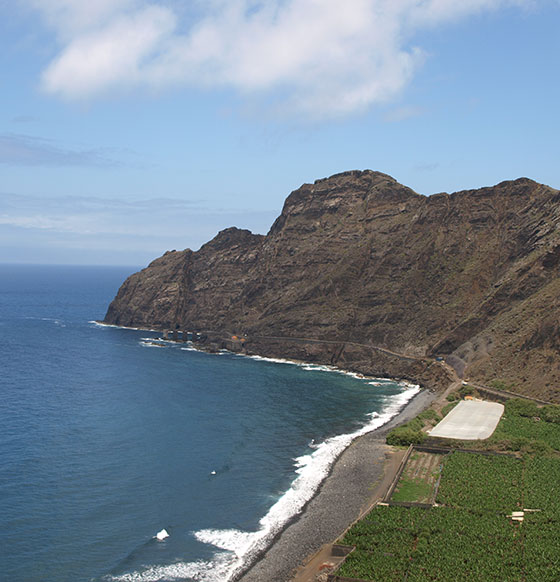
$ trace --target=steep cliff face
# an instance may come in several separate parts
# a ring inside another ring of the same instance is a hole
[[[105,321],[117,325],[207,330],[223,334],[244,333],[262,350],[287,355],[302,350],[286,343],[264,344],[263,336],[321,339],[341,343],[336,357],[349,366],[362,358],[352,357],[347,342],[373,345],[414,356],[452,354],[455,367],[470,377],[486,381],[499,378],[520,391],[552,399],[560,398],[560,360],[558,330],[560,323],[560,192],[524,178],[477,190],[423,197],[383,173],[352,171],[304,185],[290,195],[267,236],[254,235],[247,231],[228,228],[198,251],[169,252],[126,281],[109,308]],[[334,351],[308,348],[307,357],[333,361]],[[373,354],[368,365],[359,365],[365,371],[376,371]]]

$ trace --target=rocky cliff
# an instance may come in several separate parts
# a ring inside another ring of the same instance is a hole
[[[169,252],[123,283],[104,320],[117,325],[205,331],[210,338],[244,334],[246,350],[334,363],[366,372],[420,378],[426,383],[443,383],[442,370],[431,365],[430,357],[444,355],[460,374],[486,383],[497,379],[515,391],[558,401],[560,396],[560,191],[523,178],[476,190],[421,196],[383,173],[354,170],[308,184],[291,193],[266,237],[230,227],[197,251]],[[389,351],[410,357],[399,359]]]

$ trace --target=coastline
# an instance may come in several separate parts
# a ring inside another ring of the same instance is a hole
[[[317,553],[325,557],[325,561],[330,561],[330,545],[379,498],[383,497],[386,487],[382,487],[387,476],[396,470],[403,452],[395,450],[385,444],[385,436],[390,429],[413,418],[430,405],[438,396],[439,386],[434,382],[436,390],[421,387],[408,375],[389,374],[386,369],[384,377],[421,389],[395,415],[383,424],[357,436],[342,450],[313,494],[307,500],[298,513],[294,514],[260,550],[255,548],[242,558],[246,563],[233,569],[226,578],[232,582],[310,582],[316,580],[316,576],[294,578],[297,569],[314,558]],[[204,345],[199,345],[188,342],[186,349],[214,354],[227,353],[248,358],[301,366],[350,375],[365,380],[379,378],[368,369],[363,370],[346,362],[338,362],[338,365],[329,364],[321,358],[304,358],[310,354],[298,351],[287,354],[265,349],[247,353],[228,349],[213,350]],[[91,321],[94,325],[157,333],[158,329],[134,328]],[[167,344],[183,343],[171,339],[163,340],[157,339]],[[202,538],[203,543],[215,543]]]
[[[232,340],[229,332],[203,331],[207,336],[202,341],[190,342],[175,339],[155,338],[159,341],[188,344],[191,348],[201,352],[212,353],[228,352],[237,355],[282,361],[297,364],[323,366],[332,370],[367,377],[403,381],[443,392],[454,379],[455,372],[442,362],[429,358],[391,351],[383,347],[371,344],[361,344],[344,340],[322,340],[291,337],[272,337],[259,336],[247,338],[244,345]],[[88,322],[101,327],[127,329],[161,334],[162,329],[155,329],[151,326],[129,327],[97,321]]]
[[[333,465],[329,474],[300,514],[294,517],[277,536],[266,550],[242,573],[235,577],[236,582],[289,582],[293,580],[297,569],[310,560],[326,545],[334,541],[375,502],[379,495],[379,487],[391,462],[390,448],[385,443],[385,435],[393,427],[409,420],[429,406],[437,396],[435,392],[423,389],[412,398],[397,415],[384,425],[355,439],[341,454]],[[297,581],[313,580],[300,571]]]

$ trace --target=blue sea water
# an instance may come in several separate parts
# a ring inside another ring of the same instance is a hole
[[[363,379],[324,368],[227,354],[210,355],[173,342],[158,348],[149,342],[158,333],[96,325],[122,282],[135,268],[0,265],[0,578],[13,582],[150,581],[167,580],[225,582],[310,499],[336,457],[356,435],[381,425],[411,398],[417,388],[385,380]],[[161,542],[154,536],[164,528],[170,535]]]

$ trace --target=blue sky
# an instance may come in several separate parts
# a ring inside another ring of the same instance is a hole
[[[168,249],[197,248],[222,229],[233,225],[266,234],[289,192],[303,184],[347,169],[382,170],[423,195],[480,187],[523,176],[560,188],[558,97],[560,93],[560,0],[215,0],[0,0],[0,262],[144,265]]]

